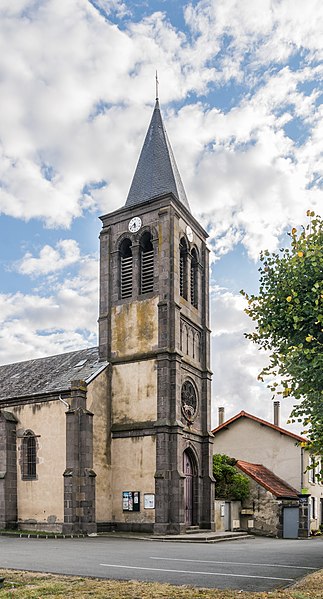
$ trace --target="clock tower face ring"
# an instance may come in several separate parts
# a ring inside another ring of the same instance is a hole
[[[190,380],[186,380],[182,385],[181,392],[181,406],[182,412],[186,420],[190,423],[194,420],[197,414],[198,408],[198,401],[196,392],[195,388],[193,384]]]
[[[192,242],[194,237],[193,232],[190,226],[188,224],[186,227],[186,234],[189,241],[190,242]]]
[[[142,221],[140,217],[134,217],[129,221],[128,228],[129,232],[135,233],[139,231],[142,225]]]

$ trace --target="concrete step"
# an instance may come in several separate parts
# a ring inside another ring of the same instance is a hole
[[[186,529],[185,534],[192,534],[200,532],[212,532],[205,529],[204,531],[202,530],[197,526],[190,526]]]
[[[188,534],[180,535],[170,535],[156,536],[153,540],[168,542],[192,543],[214,543],[227,541],[242,540],[247,539],[249,540],[254,538],[254,536],[243,532],[235,532],[229,531],[223,532],[219,532],[205,531],[199,530]]]

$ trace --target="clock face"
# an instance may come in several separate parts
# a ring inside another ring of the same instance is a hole
[[[128,227],[129,231],[133,233],[134,233],[138,232],[141,227],[142,223],[141,218],[139,217],[133,217],[129,222]]]
[[[190,226],[188,224],[186,227],[186,234],[189,241],[192,242],[193,240],[193,232]]]

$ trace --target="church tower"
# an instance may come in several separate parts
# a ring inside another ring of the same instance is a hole
[[[99,339],[100,359],[108,361],[110,370],[108,399],[109,425],[107,450],[111,511],[111,521],[116,529],[151,531],[158,533],[182,533],[191,525],[213,529],[212,436],[210,432],[210,390],[209,269],[206,242],[207,234],[192,214],[162,119],[157,100],[125,205],[121,208],[100,218],[103,224],[100,239],[100,298]]]

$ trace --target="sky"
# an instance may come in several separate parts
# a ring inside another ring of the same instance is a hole
[[[244,312],[244,299],[238,291],[257,292],[259,250],[273,251],[288,244],[287,231],[305,222],[308,208],[322,215],[323,137],[322,108],[323,6],[321,0],[186,0],[126,1],[108,0],[0,0],[0,363],[4,364],[97,345],[99,216],[124,205],[155,101],[155,73],[158,69],[160,103],[163,117],[193,214],[208,231],[211,254],[212,398],[212,426],[217,425],[217,408],[224,405],[226,419],[243,410],[272,421],[273,411],[271,392],[256,377],[269,358],[243,336],[253,326]],[[285,426],[291,407],[291,400],[283,400],[281,425]]]

